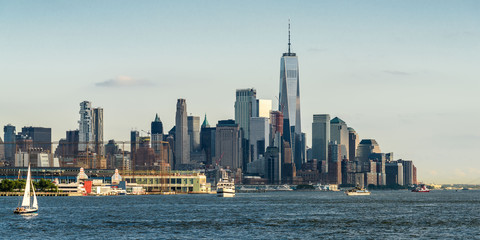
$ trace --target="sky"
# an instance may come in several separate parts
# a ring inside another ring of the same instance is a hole
[[[361,139],[376,139],[383,152],[393,152],[395,158],[415,161],[419,180],[429,183],[457,183],[480,184],[480,161],[478,153],[480,142],[480,72],[480,1],[203,1],[0,1],[0,125],[13,124],[19,130],[25,126],[52,127],[53,142],[65,137],[65,131],[78,129],[79,103],[85,100],[91,101],[93,106],[104,108],[105,140],[128,141],[131,129],[147,131],[157,112],[167,132],[174,124],[177,98],[186,98],[188,114],[204,117],[205,113],[211,125],[220,120],[234,118],[235,89],[255,87],[258,98],[269,99],[277,106],[281,54],[287,50],[287,26],[290,18],[292,49],[299,58],[302,125],[310,146],[313,114],[329,114],[340,118],[357,131]]]

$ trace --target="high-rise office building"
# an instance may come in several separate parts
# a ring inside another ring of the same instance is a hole
[[[235,114],[235,121],[240,127],[243,131],[244,136],[247,140],[249,137],[250,129],[249,124],[250,126],[250,118],[258,116],[256,94],[256,90],[252,88],[248,89],[236,89]]]
[[[206,114],[205,113],[205,117],[201,127],[200,137],[200,141],[201,149],[205,154],[205,161],[207,165],[211,165],[214,164],[213,159],[215,156],[215,142],[216,128],[214,127],[210,127],[210,126],[207,120]]]
[[[325,161],[326,169],[322,169],[323,172],[328,172],[328,147],[330,140],[330,114],[313,114],[312,133],[312,158],[317,160],[318,162]]]
[[[329,144],[328,149],[328,153],[329,157],[328,162],[328,182],[331,184],[341,184],[342,182],[341,165],[342,158],[341,154],[340,145],[333,141],[332,140]]]
[[[301,149],[301,123],[300,100],[299,72],[298,59],[295,53],[291,52],[290,33],[290,25],[289,23],[288,46],[288,52],[283,54],[281,59],[280,70],[279,108],[279,110],[283,113],[284,121],[283,128],[284,126],[283,137],[284,141],[288,142],[293,150],[292,155],[297,168],[297,169],[301,167],[304,159],[304,153]]]
[[[46,152],[50,153],[51,151],[51,141],[52,143],[51,134],[51,128],[35,127],[23,127],[22,130],[21,135],[23,135],[27,136],[32,139],[34,149],[35,148],[41,148]]]
[[[79,151],[87,151],[87,148],[93,149],[93,148],[90,144],[93,140],[93,120],[91,102],[87,101],[84,101],[80,103],[80,109],[79,113],[80,115],[80,120],[78,121],[79,125],[79,148],[78,146]]]
[[[4,127],[4,152],[6,161],[12,166],[14,165],[16,149],[16,131],[15,127],[9,124],[5,126]]]
[[[348,127],[349,137],[349,155],[348,159],[349,161],[353,161],[355,160],[356,152],[357,146],[358,148],[359,140],[360,140],[358,135],[354,129],[350,127]]]
[[[261,117],[269,118],[270,117],[270,113],[272,110],[272,100],[268,99],[257,99],[257,112],[256,116]]]
[[[131,165],[131,169],[135,169],[136,163],[136,153],[140,146],[140,136],[138,131],[134,130],[132,130],[130,134],[130,149],[131,147],[130,153]]]
[[[97,154],[97,156],[104,156],[104,133],[103,108],[93,108],[92,111],[93,135],[92,133],[95,148],[94,150]]]
[[[251,152],[251,161],[257,160],[260,155],[264,156],[265,150],[270,144],[270,131],[269,118],[261,117],[251,117],[250,120],[250,135],[249,140]]]
[[[200,117],[198,116],[189,116],[187,117],[188,127],[188,133],[190,141],[190,151],[193,152],[198,152],[200,149]]]
[[[177,169],[181,166],[185,164],[190,164],[190,141],[188,135],[187,111],[186,100],[184,99],[178,99],[177,102],[176,113],[175,136],[175,146],[174,150],[175,154],[175,165]]]
[[[155,153],[159,153],[161,149],[163,138],[163,124],[160,119],[158,115],[157,113],[153,122],[151,122],[151,145]]]
[[[227,167],[235,171],[239,168],[243,168],[242,147],[242,131],[240,131],[240,126],[233,120],[222,120],[217,123],[215,134],[215,161],[219,163],[219,165],[223,167]]]
[[[344,121],[337,117],[336,117],[330,121],[330,139],[331,141],[335,141],[340,147],[341,151],[341,158],[344,159],[348,159],[349,157],[349,133],[347,125]]]
[[[356,153],[356,160],[358,160],[363,168],[362,171],[370,171],[365,167],[367,162],[369,162],[370,158],[373,153],[381,153],[380,147],[376,141],[377,140],[371,139],[365,139],[361,140],[357,148]]]

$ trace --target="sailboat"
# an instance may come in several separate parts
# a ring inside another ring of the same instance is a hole
[[[36,213],[38,210],[38,204],[35,192],[31,178],[30,164],[29,164],[26,183],[25,190],[22,202],[20,206],[15,209],[14,213],[17,214],[27,214]],[[33,191],[33,200],[32,202],[30,190],[31,188]]]

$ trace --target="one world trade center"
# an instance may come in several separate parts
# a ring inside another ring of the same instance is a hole
[[[302,140],[301,123],[300,100],[299,75],[298,58],[295,53],[291,52],[290,33],[290,24],[289,22],[288,41],[288,52],[283,54],[281,59],[280,74],[279,103],[279,109],[283,114],[284,119],[283,130],[283,140],[289,143],[292,150],[292,159],[293,159],[297,169],[302,167],[304,155]]]

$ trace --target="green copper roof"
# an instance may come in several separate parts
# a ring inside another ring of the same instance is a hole
[[[210,127],[209,123],[208,123],[206,114],[205,113],[205,117],[201,127],[203,128],[208,127]]]
[[[160,122],[160,119],[157,112],[154,122],[155,121],[156,122]]]
[[[345,124],[345,122],[339,118],[337,117],[336,117],[330,121],[330,123],[341,124]]]

